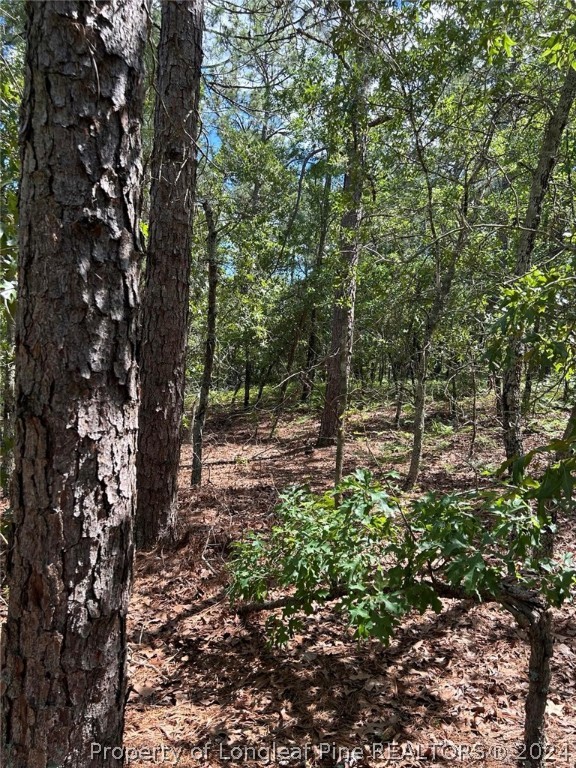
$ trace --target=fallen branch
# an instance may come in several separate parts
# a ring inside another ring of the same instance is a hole
[[[299,602],[295,597],[285,596],[273,600],[245,603],[236,607],[236,613],[240,616],[246,616],[254,613],[286,607],[290,605],[298,607]],[[346,596],[346,591],[340,587],[335,587],[327,594],[318,594],[318,602],[326,603]]]

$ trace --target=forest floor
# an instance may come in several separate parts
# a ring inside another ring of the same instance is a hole
[[[326,607],[306,621],[304,630],[282,649],[267,646],[264,612],[241,620],[226,596],[226,563],[231,544],[249,529],[267,529],[272,523],[279,492],[289,484],[307,483],[314,489],[329,488],[333,477],[334,449],[313,449],[319,422],[306,412],[287,411],[270,440],[270,412],[227,415],[218,409],[207,423],[204,486],[190,489],[190,446],[183,446],[180,501],[181,536],[174,548],[137,554],[129,624],[130,650],[130,688],[125,741],[131,765],[230,766],[237,764],[352,768],[356,766],[515,765],[521,749],[528,652],[525,633],[497,606],[444,601],[445,612],[411,616],[405,621],[388,648],[376,641],[357,642],[341,617]],[[473,458],[468,459],[471,425],[452,428],[440,406],[431,409],[418,491],[464,489],[491,482],[485,474],[502,463],[498,425],[487,409],[481,408]],[[576,765],[576,609],[572,604],[555,613],[555,651],[547,717],[550,764],[562,768]],[[354,411],[350,419],[345,471],[368,466],[377,477],[388,470],[406,471],[411,441],[410,431],[392,429],[392,409]],[[566,417],[560,410],[527,430],[529,445],[538,445],[561,433]],[[558,550],[576,552],[575,528],[564,520]]]

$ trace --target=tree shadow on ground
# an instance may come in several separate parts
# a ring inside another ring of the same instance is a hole
[[[163,645],[163,654],[174,661],[171,672],[147,701],[148,706],[170,706],[173,701],[171,687],[198,705],[210,701],[234,713],[249,708],[255,719],[265,723],[272,738],[290,742],[317,741],[339,733],[341,739],[384,740],[409,738],[415,719],[451,722],[452,717],[443,700],[419,680],[424,671],[441,676],[443,667],[450,662],[454,649],[445,643],[440,661],[431,661],[420,653],[423,642],[438,643],[468,615],[468,605],[457,603],[438,616],[432,615],[398,631],[390,648],[373,641],[357,644],[339,616],[325,610],[320,622],[316,616],[306,622],[304,631],[285,649],[270,648],[261,615],[240,623],[234,616],[234,630],[217,632],[212,628],[207,633],[180,634],[179,630],[191,617],[198,616],[221,598],[220,594],[162,624],[148,640],[154,648]],[[204,738],[233,743],[236,721],[220,722]],[[136,650],[145,650],[147,643],[141,643]]]

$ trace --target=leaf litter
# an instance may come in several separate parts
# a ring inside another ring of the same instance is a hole
[[[274,765],[322,768],[445,766],[514,766],[517,762],[522,736],[527,676],[528,649],[524,632],[515,625],[509,615],[493,604],[473,607],[458,601],[444,601],[444,613],[408,617],[387,648],[375,640],[357,642],[339,615],[324,607],[306,620],[300,633],[285,648],[269,648],[265,631],[266,612],[240,619],[226,597],[226,562],[232,542],[249,529],[266,530],[272,523],[279,492],[289,484],[307,483],[316,491],[331,486],[335,449],[313,449],[317,424],[311,417],[278,425],[274,441],[265,440],[270,419],[252,414],[232,418],[216,413],[207,424],[205,484],[199,489],[189,488],[190,446],[183,446],[179,496],[180,532],[175,546],[137,555],[129,621],[129,690],[124,743],[131,766],[176,765],[186,768],[201,766]],[[546,726],[551,765],[563,768],[576,766],[576,610],[571,604],[555,612],[555,646]],[[467,459],[469,434],[460,428],[437,444],[427,436],[419,489],[443,491],[476,486],[482,466],[497,466],[501,460],[496,426],[484,412],[483,440],[472,462]],[[351,420],[345,472],[367,465],[377,476],[387,470],[406,471],[408,453],[386,453],[397,434],[390,427],[390,412],[357,412]],[[576,552],[574,525],[565,520],[559,538],[559,550]],[[536,433],[529,437],[536,445],[542,437]]]
[[[313,420],[279,426],[273,443],[257,437],[267,429],[247,416],[233,421],[216,417],[207,425],[205,484],[199,489],[189,489],[190,446],[183,446],[180,500],[181,535],[173,548],[138,554],[130,613],[130,692],[126,720],[125,746],[136,750],[161,744],[179,751],[178,766],[286,765],[322,768],[444,766],[449,764],[483,766],[515,765],[520,754],[527,683],[528,648],[523,631],[497,606],[444,601],[445,612],[407,618],[388,648],[374,640],[358,643],[339,615],[325,607],[307,619],[301,632],[283,649],[268,647],[265,629],[266,612],[240,619],[226,598],[226,563],[231,543],[249,529],[266,529],[272,523],[278,494],[288,484],[307,482],[315,490],[330,486],[334,457],[333,449],[313,449],[316,425]],[[574,768],[576,756],[576,626],[574,605],[555,612],[555,649],[552,685],[547,710],[547,736],[553,766]],[[479,474],[467,459],[467,433],[457,430],[439,452],[431,442],[424,455],[420,488],[442,490],[475,486]],[[347,445],[347,471],[366,465],[377,474],[391,468],[377,458],[391,431],[381,431],[388,414],[359,414],[355,426],[358,437]],[[476,459],[478,465],[500,463],[496,428],[492,443],[485,441]],[[574,551],[574,533],[565,523],[558,547]],[[134,760],[130,765],[151,765],[149,760]],[[392,468],[401,472],[406,467],[396,461]],[[164,764],[177,759],[172,751]]]

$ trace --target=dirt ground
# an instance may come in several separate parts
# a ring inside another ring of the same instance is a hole
[[[269,648],[264,629],[266,613],[242,621],[227,600],[225,566],[231,543],[248,530],[269,527],[278,494],[287,484],[304,482],[316,489],[330,487],[335,449],[313,449],[318,423],[306,413],[286,415],[270,441],[270,415],[256,413],[243,416],[214,415],[206,426],[205,480],[201,489],[189,489],[190,448],[183,447],[180,501],[180,538],[175,548],[137,554],[130,618],[130,686],[125,743],[129,765],[230,766],[234,764],[338,767],[365,766],[515,765],[521,751],[528,652],[525,635],[505,612],[493,605],[475,606],[446,600],[444,613],[409,617],[388,648],[375,641],[357,643],[339,616],[324,608],[306,622],[304,631],[282,649]],[[433,415],[423,458],[423,471],[418,490],[464,488],[488,482],[482,471],[501,464],[497,426],[483,411],[474,453],[469,459],[470,425],[451,430],[441,413]],[[573,604],[555,614],[555,651],[547,717],[550,765],[564,768],[576,766],[576,612]],[[391,411],[356,411],[351,418],[345,470],[367,465],[376,474],[407,469],[410,433],[391,429]],[[574,526],[565,521],[558,549],[576,551]],[[543,443],[547,435],[534,428],[527,439],[533,444]]]

